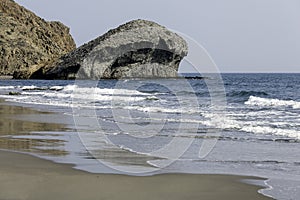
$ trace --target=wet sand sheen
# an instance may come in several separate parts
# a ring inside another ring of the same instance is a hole
[[[171,200],[181,199],[269,199],[257,193],[260,187],[246,184],[239,181],[243,179],[249,179],[249,177],[218,175],[173,174],[158,175],[146,177],[136,177],[121,175],[93,174],[73,169],[72,165],[58,164],[28,155],[3,151],[0,151],[0,199],[28,199],[32,200],[39,199],[108,199],[112,200],[117,199],[173,199]],[[61,124],[36,122],[31,120],[26,120],[26,116],[31,114],[38,115],[48,114],[27,108],[10,105],[0,104],[0,122],[1,126],[0,131],[0,149],[15,150],[23,152],[44,153],[55,154],[55,152],[43,152],[37,151],[36,145],[41,145],[40,141],[27,141],[19,140],[21,143],[10,143],[8,138],[2,137],[8,135],[29,134],[33,131],[53,131],[64,130],[65,127]],[[55,141],[44,141],[44,144],[51,143],[55,144]],[[58,154],[64,154],[64,152],[58,152]]]
[[[67,131],[66,125],[52,122],[50,122],[50,117],[55,118],[54,113],[46,112],[39,111],[24,107],[19,106],[15,106],[6,103],[0,99],[0,149],[4,149],[16,151],[36,153],[45,154],[56,156],[62,156],[68,153],[58,148],[62,146],[64,141],[49,138],[47,139],[37,139],[33,137],[41,134],[46,135],[46,132],[52,132]],[[62,119],[64,117],[58,117]],[[47,149],[42,147],[48,147]]]
[[[259,187],[242,183],[238,180],[245,179],[249,179],[250,177],[231,176],[223,175],[206,175],[184,174],[172,174],[158,175],[146,177],[138,177],[118,175],[92,174],[72,169],[70,165],[57,164],[27,155],[0,151],[0,199],[29,199],[33,200],[38,199],[70,199],[74,200],[79,199],[108,199],[113,200],[122,199],[126,200],[143,199],[170,199],[174,200],[185,199],[256,199],[269,199],[257,193]]]

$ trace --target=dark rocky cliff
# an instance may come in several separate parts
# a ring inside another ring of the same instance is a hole
[[[11,0],[0,0],[0,26],[1,24],[0,33],[0,75],[13,75],[15,72],[15,77],[20,78],[29,78],[33,72],[44,66],[54,62],[60,57],[65,54],[68,53],[76,48],[75,42],[69,32],[69,28],[59,22],[48,22],[35,15],[35,14]]]

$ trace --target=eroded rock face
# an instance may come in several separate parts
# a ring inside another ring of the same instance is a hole
[[[187,43],[181,37],[158,24],[150,21],[142,20],[134,20],[118,27],[118,28],[111,30],[105,34],[71,52],[60,58],[58,62],[49,65],[39,70],[32,74],[31,78],[52,79],[71,79],[75,78],[88,79],[100,79],[139,78],[176,77],[180,61],[187,55],[188,51]]]
[[[59,22],[47,22],[28,10],[11,0],[1,0],[0,5],[0,75],[13,75],[14,73],[15,78],[28,78],[39,68],[54,62],[63,55],[70,52],[76,48],[75,42],[69,32],[69,28]]]

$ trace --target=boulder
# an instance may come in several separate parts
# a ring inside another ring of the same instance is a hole
[[[117,28],[112,30],[67,54],[63,56],[56,62],[39,69],[29,77],[33,79],[88,79],[109,79],[132,78],[164,78],[177,77],[177,73],[180,62],[188,54],[188,47],[186,42],[182,37],[162,26],[154,22],[143,20],[134,20],[122,25]]]
[[[1,0],[0,5],[0,76],[11,76],[14,74],[14,78],[29,78],[33,72],[44,66],[54,62],[63,55],[70,52],[76,48],[75,42],[69,32],[69,28],[59,22],[48,22],[37,16],[32,12],[19,5],[12,0]]]

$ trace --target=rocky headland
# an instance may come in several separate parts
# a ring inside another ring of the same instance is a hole
[[[13,75],[15,79],[108,79],[131,78],[164,78],[177,77],[177,73],[181,60],[188,54],[188,47],[186,41],[180,36],[157,23],[145,20],[134,20],[124,24],[85,44],[76,49],[74,41],[69,33],[69,29],[60,22],[47,22],[11,0],[1,0],[0,7],[0,22],[2,26],[0,33],[0,75]]]
[[[158,24],[150,21],[142,20],[135,20],[129,22],[109,31],[105,34],[67,54],[61,57],[57,62],[40,69],[32,74],[30,78],[37,79],[72,79],[76,78],[83,79],[108,79],[131,78],[156,78],[177,77],[177,73],[180,62],[188,52],[187,44],[181,37]]]
[[[76,48],[75,42],[69,32],[69,28],[59,22],[48,22],[37,16],[34,13],[19,5],[12,0],[0,0],[0,22],[1,26],[0,31],[0,76],[11,76],[13,75],[18,78],[29,78],[32,73],[38,69],[56,61],[57,59]]]

